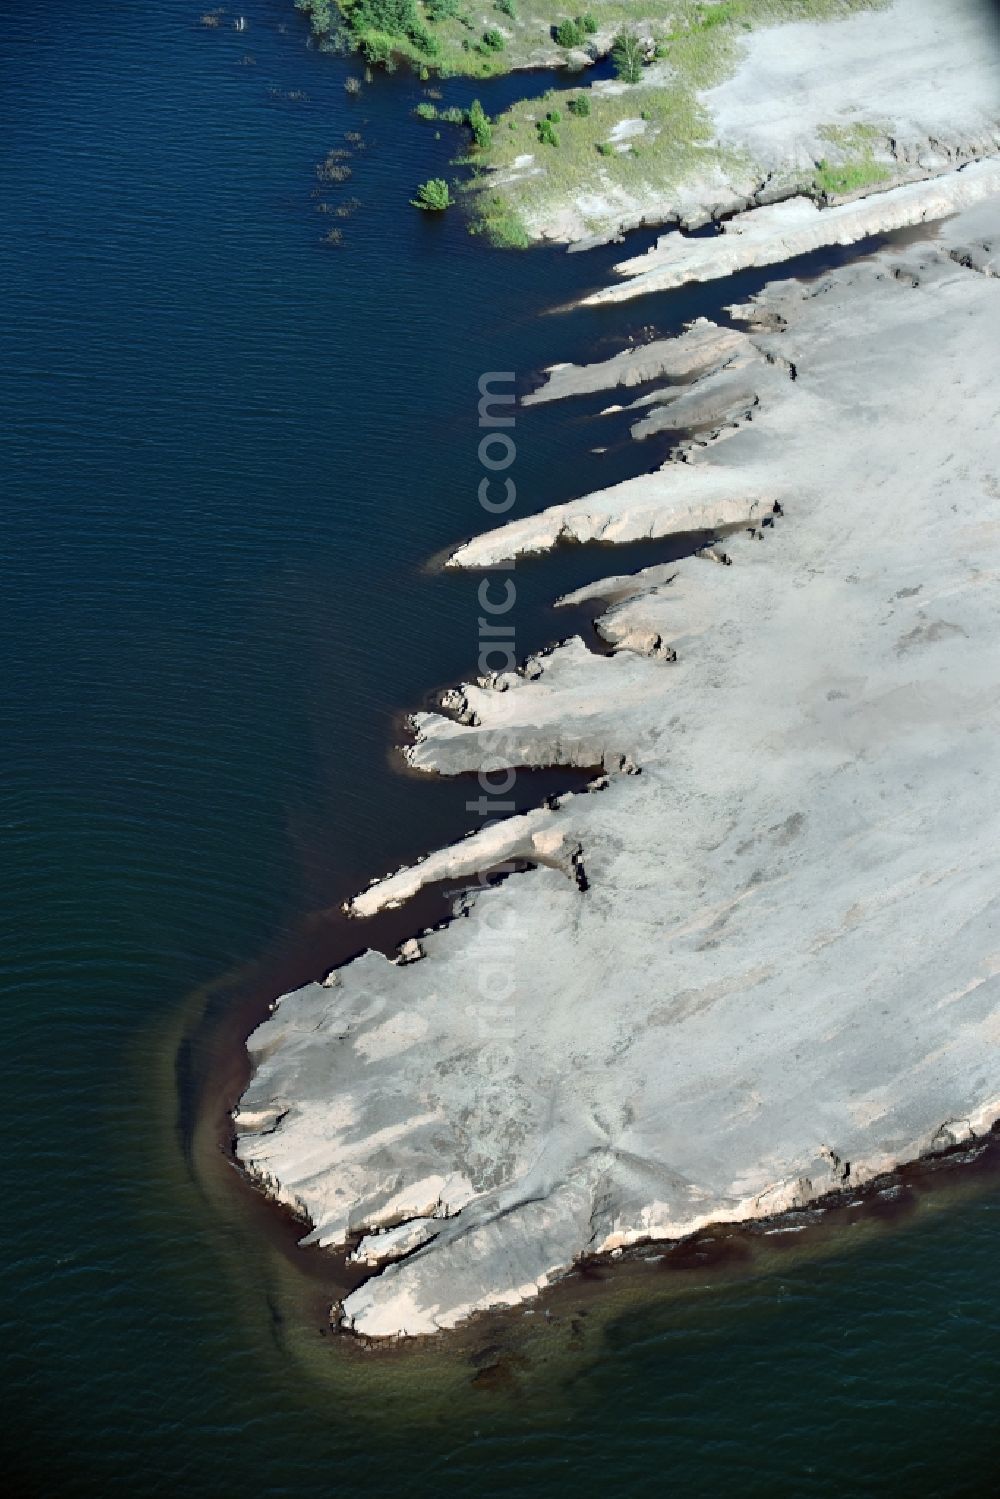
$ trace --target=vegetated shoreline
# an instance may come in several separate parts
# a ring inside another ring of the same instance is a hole
[[[1000,151],[1000,123],[989,99],[1000,86],[1000,73],[984,53],[976,0],[961,0],[945,27],[931,0],[676,0],[659,26],[628,4],[603,4],[578,18],[586,45],[524,49],[524,21],[508,19],[516,0],[497,0],[496,18],[506,23],[509,42],[495,52],[464,35],[464,53],[451,44],[473,22],[449,0],[431,25],[414,0],[386,0],[394,27],[416,26],[432,45],[431,55],[387,46],[388,34],[380,31],[371,51],[369,4],[344,4],[349,46],[370,50],[369,63],[392,68],[398,57],[428,79],[432,74],[486,78],[527,68],[581,68],[580,93],[572,99],[562,90],[516,101],[492,119],[483,116],[461,165],[472,166],[473,181],[460,184],[471,213],[471,228],[501,247],[520,248],[548,240],[579,249],[615,239],[632,228],[675,224],[691,227],[804,194],[821,204],[841,204],[873,189],[897,186]],[[807,77],[781,131],[757,119],[746,97],[770,85],[773,48],[787,46],[790,56],[821,70]],[[857,70],[891,47],[900,31],[938,52],[932,69],[907,60],[912,76],[895,80],[886,98],[876,69],[869,81],[870,108],[858,104]],[[591,83],[582,73],[615,50],[618,80]],[[964,79],[971,90],[969,102],[949,119],[940,112],[938,93],[954,96]],[[640,51],[637,63],[623,62],[615,49],[631,37]],[[545,0],[527,0],[553,24],[566,18]],[[332,25],[329,0],[314,0]],[[538,29],[542,19],[533,9],[528,23]]]

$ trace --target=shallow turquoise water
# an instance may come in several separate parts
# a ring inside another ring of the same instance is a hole
[[[446,165],[453,145],[408,118],[419,86],[399,74],[348,100],[342,62],[313,53],[289,0],[252,0],[246,33],[204,30],[187,0],[81,0],[56,12],[38,0],[9,0],[0,55],[3,200],[5,530],[0,600],[5,625],[3,962],[9,1131],[4,1209],[5,1470],[22,1493],[267,1495],[369,1492],[603,1493],[942,1494],[988,1493],[996,1442],[998,1221],[992,1181],[853,1250],[849,1235],[733,1282],[706,1274],[677,1296],[620,1313],[545,1382],[470,1400],[450,1413],[336,1399],[310,1380],[262,1291],[274,1267],[184,1180],[167,1032],[199,985],[296,941],[301,919],[468,824],[456,788],[397,777],[386,762],[397,712],[470,669],[476,647],[475,581],[427,574],[426,559],[478,526],[476,380],[484,369],[515,369],[524,384],[547,362],[614,348],[631,325],[617,312],[540,316],[600,276],[615,254],[500,256],[467,237],[456,214],[429,224],[405,205],[415,182]],[[584,406],[519,418],[517,470],[526,511],[654,463],[611,432],[612,452],[595,459]],[[560,590],[605,570],[601,559],[570,553],[519,569],[518,647],[525,652],[559,632],[547,604]],[[354,129],[366,139],[339,194],[361,200],[337,250],[320,243],[332,220],[316,212],[316,163]],[[633,317],[668,329],[720,300],[700,292],[649,301]],[[531,81],[481,89],[488,109]],[[760,284],[742,277],[722,301]]]

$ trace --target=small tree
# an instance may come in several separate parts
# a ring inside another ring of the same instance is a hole
[[[579,19],[572,19],[566,18],[556,27],[555,38],[558,44],[567,49],[579,47],[583,42],[585,34]]]
[[[411,205],[425,211],[441,212],[451,206],[452,200],[447,182],[442,179],[429,179],[418,187],[416,197],[411,201]]]
[[[499,52],[504,50],[506,43],[503,32],[496,28],[489,28],[484,32],[481,45],[487,51]]]
[[[540,143],[558,147],[559,143],[558,135],[551,120],[547,117],[538,122],[538,136]]]
[[[490,122],[479,100],[474,100],[468,111],[468,123],[471,130],[476,147],[480,149],[488,148],[492,141],[492,131]]]
[[[612,60],[618,77],[627,83],[634,84],[639,81],[644,63],[644,51],[638,36],[633,32],[622,32],[616,37],[612,50]]]
[[[591,111],[590,102],[586,95],[581,95],[568,100],[567,109],[574,115],[581,118],[589,116]]]

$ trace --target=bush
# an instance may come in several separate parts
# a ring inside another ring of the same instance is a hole
[[[447,182],[442,179],[429,179],[418,187],[416,197],[411,201],[411,205],[425,211],[440,212],[451,206],[452,200]]]
[[[559,45],[568,48],[574,48],[582,46],[587,36],[592,35],[597,31],[597,21],[591,13],[576,16],[573,20],[568,18],[559,23],[554,32],[555,39]]]
[[[622,32],[616,37],[612,50],[612,58],[617,76],[627,83],[636,84],[640,79],[644,62],[644,51],[638,36],[633,32]]]
[[[479,100],[474,100],[469,109],[467,119],[476,147],[480,149],[488,148],[492,141],[492,131],[490,122]]]
[[[428,31],[414,0],[351,0],[350,8],[346,10],[347,23],[368,63],[390,68],[398,39],[404,38],[427,56],[435,56],[439,50],[437,41]],[[439,0],[446,5],[448,0]]]
[[[334,20],[331,7],[331,0],[296,0],[296,7],[308,16],[313,30],[318,34],[324,34],[330,31],[334,25]],[[217,12],[209,13],[216,18],[210,21],[207,17],[202,17],[202,24],[209,25],[219,25],[218,17],[224,12]]]
[[[583,44],[585,33],[579,21],[568,18],[559,23],[555,30],[555,39],[559,45],[565,48],[576,48]]]
[[[596,149],[601,155],[606,157],[614,154],[614,146],[609,142],[599,142]]]
[[[559,143],[559,139],[551,120],[547,117],[538,122],[537,130],[540,143],[558,147]]]
[[[482,39],[482,45],[487,51],[500,52],[505,49],[506,41],[503,32],[496,28],[489,28],[484,33]]]
[[[513,20],[517,20],[517,14],[514,0],[494,0],[494,8],[499,12],[506,15]]]
[[[494,245],[510,248],[526,248],[530,241],[524,225],[513,208],[498,195],[494,194],[487,197],[479,197],[479,210],[475,221],[470,227],[470,233],[485,235]]]
[[[573,98],[568,101],[567,107],[570,113],[580,118],[584,118],[589,116],[591,111],[590,100],[584,95]]]
[[[454,17],[458,14],[458,0],[426,0],[425,9],[430,20],[436,22]]]
[[[561,122],[561,113],[557,110],[552,110],[547,113],[546,118],[549,121],[553,124],[557,124]]]
[[[359,39],[360,48],[366,60],[370,64],[388,67],[392,60],[393,38],[386,34],[373,32],[362,34]]]
[[[423,120],[432,121],[438,119],[438,112],[436,106],[432,103],[425,101],[420,101],[415,108],[415,113],[417,117]]]
[[[439,52],[439,44],[437,38],[433,36],[423,27],[418,25],[412,28],[408,35],[412,44],[429,57],[434,57]]]

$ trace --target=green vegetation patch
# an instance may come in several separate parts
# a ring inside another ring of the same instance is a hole
[[[879,8],[887,0],[725,0],[718,4],[674,0],[665,25],[650,24],[648,6],[621,4],[594,5],[601,32],[615,48],[616,70],[627,87],[615,94],[584,87],[565,104],[566,112],[557,132],[551,131],[552,96],[516,103],[493,123],[492,145],[478,157],[487,169],[480,190],[502,201],[534,238],[541,228],[551,228],[564,211],[593,231],[605,229],[610,215],[670,194],[700,171],[750,169],[751,163],[714,142],[712,122],[698,100],[698,93],[723,81],[737,65],[741,40],[749,30],[780,22],[833,19],[857,10]],[[830,160],[815,172],[801,174],[800,191],[844,192],[841,181],[879,182],[891,173],[872,154],[882,132],[858,136],[850,127],[843,142],[831,140]],[[531,155],[531,168],[514,166],[518,158]]]
[[[847,126],[829,126],[821,128],[819,133],[831,146],[836,154],[834,159],[822,158],[817,164],[812,186],[815,192],[830,197],[854,193],[886,182],[896,175],[887,151],[888,131],[869,124],[857,123]],[[880,160],[875,153],[881,147],[886,154]]]
[[[452,200],[447,182],[443,179],[429,179],[418,187],[415,198],[411,200],[412,206],[431,212],[442,212],[452,205]]]
[[[450,75],[488,76],[550,58],[557,62],[561,49],[585,49],[595,57],[608,53],[615,37],[634,30],[647,42],[650,56],[681,35],[697,36],[708,60],[719,55],[719,42],[742,29],[777,20],[817,19],[887,4],[890,0],[714,0],[592,0],[586,11],[572,15],[557,0],[435,0],[293,0],[308,17],[322,45],[338,50],[357,50],[372,64],[391,68],[404,61],[418,70]]]
[[[481,192],[477,195],[476,212],[471,226],[471,232],[482,235],[495,245],[503,248],[521,249],[529,247],[530,239],[527,230],[517,211],[497,193]]]

